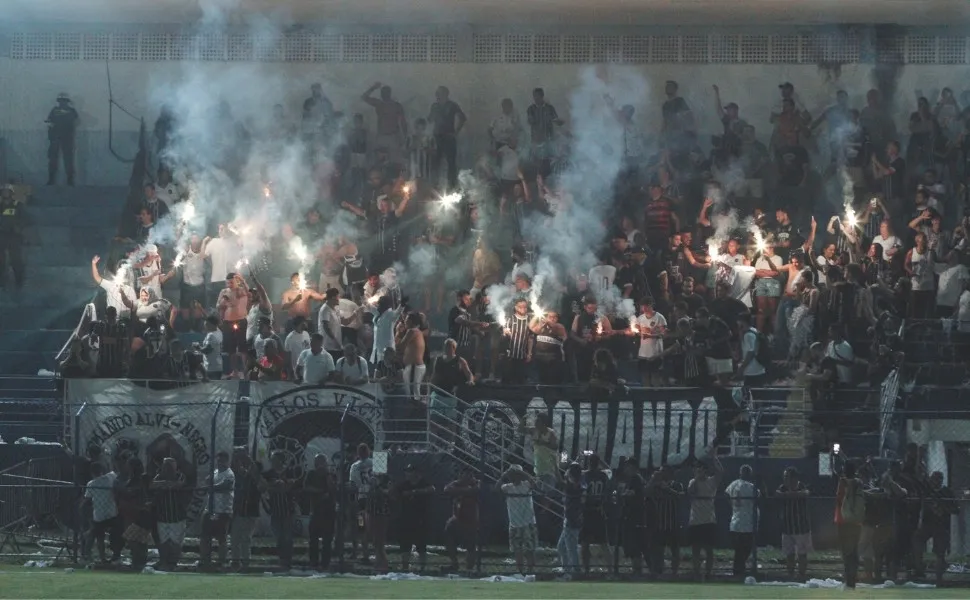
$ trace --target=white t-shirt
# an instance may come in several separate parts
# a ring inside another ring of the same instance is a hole
[[[764,270],[771,271],[769,270],[780,271],[783,265],[783,261],[780,256],[776,255],[769,256],[760,255],[754,266],[756,270]]]
[[[211,259],[211,268],[210,281],[214,283],[224,283],[227,275],[230,271],[230,265],[237,246],[224,238],[213,238],[207,244],[205,250],[205,256]]]
[[[910,267],[913,273],[911,277],[911,289],[914,291],[931,291],[935,289],[935,274],[933,254],[929,251],[922,253],[913,248],[910,255]]]
[[[833,260],[829,260],[821,255],[816,258],[816,264],[818,268],[818,283],[823,286],[827,285],[827,273],[829,268],[838,264]]]
[[[521,275],[527,276],[530,282],[534,279],[534,270],[531,264],[527,262],[522,262],[514,265],[506,279],[506,284],[513,285],[517,277]]]
[[[179,196],[178,188],[173,181],[164,187],[156,183],[154,186],[156,198],[170,208],[177,200]]]
[[[872,241],[873,244],[877,244],[881,246],[883,250],[883,257],[887,259],[889,258],[888,252],[893,248],[896,248],[901,246],[899,239],[895,236],[891,236],[884,238],[881,234],[875,236]]]
[[[752,482],[739,479],[730,483],[726,489],[726,493],[730,499],[732,510],[732,515],[729,528],[731,532],[750,533],[754,531],[755,515],[755,503],[756,489]]]
[[[118,477],[113,471],[96,477],[88,482],[84,494],[85,498],[91,499],[93,511],[93,518],[94,522],[102,522],[117,516],[118,511],[113,488]]]
[[[518,484],[507,483],[502,485],[501,489],[506,495],[506,500],[508,519],[510,528],[523,527],[536,524],[531,485],[528,481],[524,481]]]
[[[637,319],[637,323],[641,338],[638,356],[639,358],[648,359],[658,357],[663,351],[663,337],[647,337],[651,334],[661,336],[667,325],[665,318],[662,314],[655,312],[651,317],[641,314]]]
[[[590,289],[598,296],[608,292],[612,288],[616,274],[616,268],[611,265],[600,265],[590,268],[588,275],[588,281]]]
[[[324,337],[323,348],[328,351],[342,351],[342,333],[340,316],[336,309],[325,304],[319,309],[318,324],[318,330]],[[325,330],[329,331],[331,336],[326,335]]]
[[[852,367],[849,365],[843,365],[842,362],[850,362],[854,361],[854,352],[851,346],[847,341],[844,340],[836,345],[835,341],[829,342],[826,348],[825,356],[834,359],[839,362],[836,366],[838,381],[842,384],[852,384]]]
[[[357,488],[358,498],[366,498],[371,488],[373,481],[373,465],[371,457],[354,462],[351,466],[349,474],[349,480]]]
[[[517,137],[522,129],[518,116],[517,114],[507,115],[503,113],[494,119],[491,124],[492,135],[496,142],[508,142]]]
[[[359,355],[356,364],[350,364],[344,356],[336,361],[335,369],[339,372],[347,379],[365,379],[369,378],[369,366],[365,358]]]
[[[937,297],[936,302],[937,306],[953,307],[957,305],[961,294],[965,286],[967,280],[970,279],[970,269],[964,265],[957,265],[948,267],[940,273],[938,284]]]
[[[375,317],[373,345],[370,362],[377,365],[383,358],[383,354],[386,348],[396,348],[393,329],[396,322],[400,314],[400,308],[388,310]]]
[[[229,486],[228,490],[214,491],[212,495],[213,497],[213,514],[220,515],[231,515],[233,511],[234,485],[235,480],[233,471],[229,468],[222,471],[214,470],[212,475],[213,479],[213,485],[219,485],[228,482]]]
[[[504,181],[519,181],[520,166],[518,152],[507,146],[503,146],[498,150],[499,166],[499,176]]]
[[[310,334],[306,331],[298,333],[295,329],[286,336],[283,346],[285,351],[290,355],[290,364],[295,367],[298,363],[302,351],[310,349]]]
[[[970,291],[964,290],[960,296],[957,315],[958,323],[958,330],[962,333],[970,333]]]
[[[212,348],[210,353],[203,352],[203,365],[206,372],[209,373],[216,372],[221,373],[223,369],[222,349],[223,335],[221,331],[217,329],[215,331],[207,332],[201,346],[204,349]]]
[[[253,347],[257,360],[262,359],[265,355],[265,348],[268,341],[275,341],[275,336],[271,334],[268,336],[264,337],[260,334],[253,338]]]
[[[303,380],[305,384],[312,385],[317,385],[322,384],[335,369],[333,358],[327,351],[323,350],[318,354],[313,354],[312,350],[306,349],[301,352],[297,361],[297,366],[303,368]]]
[[[204,276],[205,265],[204,264],[205,256],[201,253],[196,253],[188,250],[183,254],[182,274],[184,284],[192,286],[200,286],[205,283]]]
[[[273,310],[267,313],[262,310],[258,304],[249,309],[247,316],[247,340],[255,338],[259,332],[259,322],[260,318],[268,318],[270,323],[273,328],[274,320]]]
[[[137,299],[137,295],[133,287],[125,283],[117,283],[103,277],[99,286],[106,291],[106,306],[115,308],[118,318],[130,317],[130,310],[124,303],[122,299],[122,290],[130,301],[135,302]]]
[[[742,338],[742,357],[747,356],[748,352],[757,355],[758,345],[758,337],[757,332],[753,329],[749,329],[744,334]],[[743,375],[748,377],[764,375],[766,372],[765,367],[758,362],[757,358],[753,358],[745,368]]]

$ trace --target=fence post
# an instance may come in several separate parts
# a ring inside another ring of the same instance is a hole
[[[486,402],[483,412],[482,422],[480,429],[480,473],[481,483],[485,484],[486,468],[486,434],[488,417],[491,406],[490,402]],[[478,538],[476,558],[476,566],[478,573],[482,573],[482,559],[484,543],[483,527],[478,527]],[[480,485],[479,511],[484,508],[487,498],[486,485]],[[500,480],[501,475],[496,479]]]
[[[211,517],[214,511],[214,479],[213,475],[214,469],[212,465],[217,460],[216,456],[217,448],[216,440],[217,430],[217,422],[223,403],[221,396],[211,418],[210,429],[210,466],[208,475],[209,481],[208,515]]]
[[[356,402],[356,397],[352,396],[351,401],[347,403],[341,417],[339,426],[340,444],[338,479],[338,498],[337,527],[335,544],[338,552],[338,570],[342,573],[345,568],[345,555],[344,541],[345,517],[349,503],[346,497],[345,472],[346,453],[345,428],[345,423],[348,412]]]
[[[752,429],[752,434],[753,468],[755,475],[755,489],[752,542],[753,541],[751,560],[752,562],[750,572],[753,577],[757,578],[758,574],[758,540],[761,511],[761,491],[763,483],[760,467],[760,456],[759,447],[761,410],[753,414],[754,422]]]
[[[73,461],[72,473],[75,486],[83,485],[78,482],[78,463],[81,458],[81,442],[78,433],[82,414],[86,407],[86,403],[83,403],[73,417],[72,431]],[[74,564],[78,563],[80,544],[85,532],[79,531],[83,523],[82,502],[80,502],[81,494],[72,500],[74,504],[75,521],[73,541],[74,542],[73,557]],[[67,385],[71,384],[68,380]]]

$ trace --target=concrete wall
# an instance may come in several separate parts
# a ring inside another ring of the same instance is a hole
[[[562,116],[569,115],[569,92],[576,87],[580,71],[597,67],[576,64],[384,63],[259,63],[113,61],[109,63],[115,100],[135,115],[145,117],[150,129],[158,112],[159,99],[167,87],[194,72],[211,81],[240,80],[252,73],[265,73],[268,89],[238,89],[238,94],[249,106],[264,105],[268,113],[273,102],[283,102],[288,115],[296,119],[311,82],[323,81],[337,107],[348,112],[363,112],[373,129],[373,112],[357,98],[375,80],[392,85],[410,120],[426,115],[436,85],[448,85],[470,118],[459,149],[465,163],[485,146],[486,126],[499,111],[500,99],[511,96],[521,114],[531,101],[530,89],[541,85]],[[105,62],[95,61],[36,61],[0,57],[0,135],[5,138],[8,173],[32,183],[42,183],[46,173],[46,130],[43,121],[59,91],[69,92],[82,118],[78,138],[78,184],[100,185],[126,183],[129,167],[112,157],[108,150],[109,100]],[[719,129],[711,85],[719,84],[723,102],[736,101],[741,107],[742,117],[759,128],[759,137],[766,140],[769,134],[768,114],[778,97],[777,83],[793,81],[803,103],[816,115],[841,88],[850,92],[852,106],[863,107],[865,91],[871,87],[872,64],[844,64],[837,80],[814,65],[778,64],[650,64],[617,67],[636,71],[651,83],[647,98],[617,98],[618,102],[635,104],[637,120],[645,131],[658,130],[664,80],[676,79],[699,120],[703,138]],[[906,65],[900,72],[897,126],[905,132],[906,115],[914,108],[916,89],[934,100],[941,87],[952,86],[960,96],[970,71],[967,65]],[[114,113],[113,139],[116,152],[127,157],[134,155],[138,122],[116,109]],[[240,99],[227,98],[235,105]]]

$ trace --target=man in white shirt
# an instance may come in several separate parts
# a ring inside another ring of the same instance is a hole
[[[644,386],[662,385],[663,381],[662,367],[663,337],[666,333],[667,323],[664,316],[654,310],[654,302],[652,298],[643,298],[640,303],[642,314],[636,318],[636,330],[639,334],[640,338],[638,361]]]
[[[526,573],[534,571],[535,563],[535,551],[538,543],[537,536],[536,520],[532,496],[534,484],[530,476],[524,472],[521,466],[516,464],[511,466],[502,476],[497,484],[505,496],[509,525],[509,537],[510,549],[514,552],[519,573]]]
[[[287,368],[291,375],[295,375],[296,366],[303,351],[310,349],[310,342],[311,338],[310,334],[306,331],[307,325],[306,318],[299,316],[293,319],[292,323],[293,329],[285,338],[283,345],[288,362]]]
[[[318,314],[318,330],[324,337],[323,347],[336,360],[343,355],[342,332],[343,320],[337,308],[339,304],[339,293],[337,289],[331,288],[325,293],[326,299]]]
[[[825,351],[825,356],[836,361],[836,367],[837,377],[839,385],[851,385],[853,382],[853,368],[855,361],[854,352],[851,346],[844,337],[844,331],[841,324],[833,323],[829,328],[829,337],[831,341],[828,344]]]
[[[605,296],[608,296],[615,280],[617,270],[615,266],[608,264],[607,260],[601,257],[598,261],[598,264],[590,269],[588,275],[588,284],[590,289],[598,300],[602,300]]]
[[[351,488],[351,493],[356,496],[356,512],[358,520],[364,517],[365,527],[368,522],[366,517],[367,511],[367,500],[372,486],[374,482],[373,463],[369,446],[365,443],[360,443],[357,448],[357,460],[351,465],[348,478]],[[353,545],[355,554],[358,542],[362,542],[363,556],[368,557],[369,532],[363,532],[357,527],[352,527]]]
[[[734,551],[733,572],[734,577],[741,577],[745,575],[747,562],[752,552],[754,541],[754,527],[756,519],[755,498],[757,494],[756,488],[752,482],[752,468],[748,465],[743,465],[740,469],[739,478],[727,486],[726,493],[730,499],[732,510],[732,515],[729,528]]]
[[[765,366],[758,361],[757,356],[759,349],[759,344],[767,342],[753,326],[750,313],[743,313],[738,316],[737,321],[738,330],[741,335],[741,350],[742,360],[736,372],[736,378],[741,379],[747,389],[762,387],[767,383],[767,372]]]
[[[253,339],[252,343],[255,354],[257,360],[262,359],[266,354],[265,350],[267,343],[271,341],[276,343],[276,349],[282,348],[282,343],[272,329],[269,319],[261,318],[258,323],[258,333]]]
[[[206,318],[206,335],[199,347],[199,349],[203,356],[203,363],[206,379],[221,379],[223,375],[223,366],[222,349],[223,335],[219,328],[219,318],[213,315]]]
[[[363,357],[359,356],[357,348],[354,344],[348,344],[344,346],[342,357],[336,361],[335,368],[343,383],[350,385],[359,385],[367,382],[369,378],[369,366],[367,362]]]
[[[208,566],[211,560],[212,544],[212,537],[216,538],[219,544],[219,556],[217,565],[221,566],[226,562],[228,547],[226,540],[229,526],[233,511],[233,505],[235,482],[235,476],[229,465],[230,460],[227,452],[221,451],[216,454],[216,468],[206,481],[210,488],[211,497],[203,519],[202,534],[199,539],[200,547],[200,567]]]
[[[296,376],[306,385],[323,385],[330,379],[335,370],[335,366],[332,356],[327,352],[323,350],[323,336],[319,333],[311,335],[310,348],[301,352],[296,363]]]
[[[105,290],[106,296],[106,306],[116,308],[118,320],[130,318],[131,314],[129,306],[122,300],[122,295],[130,299],[136,298],[137,294],[132,286],[125,282],[117,274],[115,277],[118,281],[103,278],[98,269],[98,265],[101,257],[97,255],[91,259],[91,271],[92,277],[96,285]],[[123,269],[127,268],[119,264],[119,269]]]
[[[112,555],[111,561],[118,561],[124,542],[122,538],[123,528],[123,523],[119,515],[115,497],[115,487],[117,476],[113,471],[105,473],[105,468],[100,462],[94,462],[91,466],[92,479],[86,485],[84,495],[85,500],[91,503],[93,511],[93,523],[92,528],[85,540],[85,554],[90,555],[90,542],[96,540],[101,561],[106,563],[105,538],[108,534]]]
[[[211,264],[210,283],[209,290],[213,297],[209,299],[207,305],[214,306],[223,283],[233,268],[234,261],[239,253],[239,247],[236,239],[231,234],[226,224],[218,224],[218,237],[214,238],[206,237],[203,241],[202,255],[210,259]]]
[[[392,299],[385,294],[377,300],[377,312],[374,318],[374,336],[370,363],[375,366],[383,360],[383,355],[386,348],[395,348],[394,328],[405,305],[401,304],[396,308],[392,308]]]
[[[489,126],[489,134],[496,150],[502,145],[507,145],[510,141],[521,139],[523,129],[518,114],[515,113],[512,99],[506,98],[501,101],[502,114],[495,118]]]

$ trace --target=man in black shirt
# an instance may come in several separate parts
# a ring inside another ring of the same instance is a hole
[[[92,337],[96,338],[98,343],[97,376],[101,378],[120,378],[124,376],[124,367],[125,359],[129,345],[129,337],[127,321],[118,321],[115,307],[110,306],[105,309],[105,319],[91,323],[90,333]]]
[[[784,262],[788,261],[791,252],[796,249],[801,248],[805,241],[799,230],[792,222],[787,208],[783,207],[778,207],[775,212],[776,222],[773,232],[775,240],[775,252]]]
[[[418,551],[419,556],[419,568],[422,573],[425,569],[427,557],[427,540],[430,533],[430,520],[431,498],[436,488],[423,477],[413,464],[408,464],[405,470],[406,479],[396,485],[393,493],[400,505],[400,514],[399,539],[403,572],[409,572],[411,549]]]
[[[336,484],[325,455],[317,454],[314,459],[314,469],[307,473],[303,488],[310,501],[311,516],[308,527],[308,548],[310,567],[315,570],[325,570],[329,568],[335,530],[336,506]]]
[[[294,517],[295,513],[294,498],[297,482],[286,473],[285,456],[282,451],[276,450],[271,455],[271,468],[261,474],[260,489],[266,495],[271,521],[271,528],[276,538],[278,555],[282,569],[287,572],[291,569],[294,537]]]
[[[630,560],[635,575],[642,575],[644,552],[644,501],[645,483],[634,460],[630,459],[625,463],[621,481],[617,485],[617,494],[621,502],[621,521],[620,536],[625,556]]]
[[[79,117],[78,113],[73,106],[67,93],[61,92],[57,97],[57,104],[50,112],[47,118],[49,147],[48,152],[48,169],[49,175],[47,185],[54,185],[56,181],[59,160],[62,155],[68,184],[73,187],[75,172],[75,135]]]
[[[676,577],[679,571],[680,555],[680,519],[678,507],[685,493],[683,485],[673,480],[674,470],[670,465],[664,465],[653,473],[646,487],[646,518],[649,529],[648,540],[651,573],[655,576],[662,575],[664,568],[664,553],[666,548],[670,547],[672,573]]]
[[[922,501],[922,523],[913,538],[914,572],[916,578],[923,578],[925,573],[924,555],[927,541],[932,540],[933,552],[936,558],[935,572],[936,582],[938,586],[942,583],[943,575],[947,568],[946,556],[949,551],[951,516],[960,512],[953,490],[944,485],[943,472],[935,471],[929,477],[929,488]]]
[[[607,505],[611,492],[611,483],[609,474],[603,470],[603,464],[598,455],[593,454],[588,457],[588,469],[584,474],[585,498],[583,510],[582,527],[580,533],[581,555],[584,572],[589,572],[591,560],[591,545],[598,546],[597,566],[612,570],[612,554],[609,549],[608,521],[607,516]]]
[[[717,378],[722,385],[727,383],[734,371],[730,345],[732,331],[724,321],[714,315],[705,307],[697,309],[694,327],[695,337],[695,343],[702,345],[705,349],[705,357],[708,373]]]
[[[172,457],[163,458],[161,469],[150,485],[150,489],[153,493],[153,501],[157,526],[157,536],[159,555],[159,568],[166,570],[175,570],[181,553],[186,529],[185,477],[179,472],[177,461]]]
[[[261,479],[259,465],[253,462],[245,447],[239,447],[234,450],[232,467],[234,474],[233,514],[230,533],[231,541],[231,558],[233,567],[245,570],[249,567],[252,538],[255,527],[260,514],[261,493],[259,487]]]
[[[488,325],[474,321],[469,310],[472,305],[472,298],[469,291],[463,289],[456,292],[456,305],[451,308],[448,317],[448,333],[450,338],[455,340],[457,344],[457,355],[464,359],[473,373],[476,372],[475,352],[476,344],[476,333]]]
[[[439,182],[441,161],[445,160],[447,164],[447,174],[448,188],[452,190],[457,187],[457,135],[467,122],[467,118],[458,104],[449,99],[449,88],[440,85],[435,92],[435,101],[430,107],[428,121],[432,126],[435,143],[435,151],[432,160],[432,181]]]

